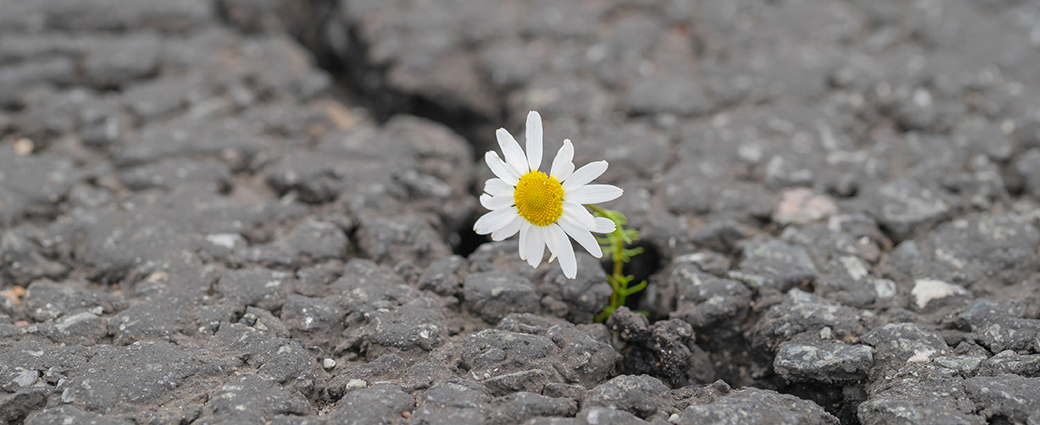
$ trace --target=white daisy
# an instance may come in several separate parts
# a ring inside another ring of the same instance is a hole
[[[474,226],[475,232],[482,235],[491,234],[492,240],[498,241],[506,239],[519,232],[519,255],[533,267],[540,265],[546,245],[551,253],[550,262],[558,257],[565,276],[572,278],[576,277],[577,264],[569,237],[574,239],[591,254],[598,258],[602,257],[601,248],[591,232],[606,233],[615,231],[615,224],[610,219],[593,216],[583,205],[610,201],[622,196],[623,190],[611,185],[589,183],[604,173],[608,166],[606,161],[592,162],[576,170],[573,161],[574,147],[567,139],[554,158],[548,174],[538,170],[542,161],[542,122],[539,114],[533,110],[527,117],[526,132],[526,154],[510,133],[501,128],[495,133],[505,157],[504,162],[495,151],[488,151],[485,156],[488,166],[497,177],[487,180],[479,202],[491,212],[479,217]]]

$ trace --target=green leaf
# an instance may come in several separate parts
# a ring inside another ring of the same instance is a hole
[[[626,295],[631,295],[640,291],[644,289],[647,285],[647,281],[643,280],[642,282],[634,287],[628,289]]]

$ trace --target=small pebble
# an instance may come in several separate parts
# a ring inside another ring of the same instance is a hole
[[[336,367],[336,361],[330,358],[327,358],[323,360],[322,364],[324,369],[329,370],[330,370]]]
[[[34,145],[33,141],[27,138],[21,138],[14,142],[13,149],[16,154],[22,156],[28,155],[32,153],[34,149]]]

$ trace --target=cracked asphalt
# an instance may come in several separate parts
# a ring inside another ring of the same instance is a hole
[[[657,424],[1040,424],[1040,67],[1040,2],[1020,0],[0,0],[0,424]],[[517,256],[516,240],[492,243],[471,231],[482,210],[475,196],[491,173],[481,160],[501,126],[518,135],[530,109],[543,115],[547,153],[572,139],[578,165],[605,158],[611,166],[601,180],[625,188],[625,196],[605,206],[626,213],[645,251],[625,269],[650,285],[602,325],[592,319],[610,298],[604,262],[579,253],[577,279],[566,279],[555,263],[532,269]]]

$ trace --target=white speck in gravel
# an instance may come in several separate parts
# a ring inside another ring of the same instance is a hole
[[[931,279],[919,279],[915,281],[915,285],[911,293],[915,297],[918,308],[924,308],[931,300],[944,298],[949,296],[967,294],[967,291],[960,286],[952,285],[942,281]]]
[[[220,234],[211,234],[206,236],[206,240],[215,245],[230,249],[234,248],[237,242],[244,240],[238,233],[222,233]]]

